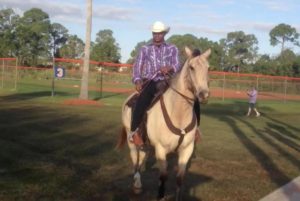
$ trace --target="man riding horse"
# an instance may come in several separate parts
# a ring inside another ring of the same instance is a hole
[[[177,47],[175,45],[166,43],[165,40],[165,36],[169,31],[171,29],[161,22],[158,21],[153,24],[152,29],[152,34],[153,38],[151,43],[144,46],[140,49],[137,57],[133,66],[133,82],[138,93],[138,97],[132,113],[131,129],[131,133],[129,135],[129,140],[135,144],[140,147],[144,145],[140,132],[138,130],[146,111],[149,107],[155,96],[159,90],[161,84],[166,82],[166,79],[173,75],[180,70],[180,66],[178,51]],[[200,104],[197,101],[196,104],[195,110],[199,126],[200,112],[199,107],[196,107]],[[200,136],[200,131],[197,129],[196,135]],[[195,56],[199,56],[200,52],[196,52]]]

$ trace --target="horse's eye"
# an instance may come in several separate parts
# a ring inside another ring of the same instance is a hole
[[[192,66],[190,66],[190,70],[194,71],[194,67]]]

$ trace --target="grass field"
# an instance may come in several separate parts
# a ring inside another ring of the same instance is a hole
[[[104,106],[74,106],[64,105],[63,101],[68,94],[61,92],[54,97],[50,97],[50,91],[43,88],[33,90],[28,86],[22,93],[15,93],[11,91],[0,91],[0,201],[20,200],[33,201],[37,200],[62,201],[89,201],[100,200],[106,201],[155,200],[156,193],[158,170],[150,154],[143,173],[144,193],[138,197],[131,194],[132,170],[127,147],[119,151],[114,148],[119,133],[121,119],[120,115],[121,105],[126,96],[120,94],[104,93],[101,101]],[[263,115],[259,118],[253,117],[246,117],[247,105],[246,101],[240,100],[211,100],[208,104],[202,106],[201,128],[203,133],[202,142],[196,146],[195,155],[192,159],[185,181],[185,191],[184,200],[199,201],[253,201],[258,200],[285,183],[300,175],[300,103],[290,101],[286,104],[278,101],[260,101],[258,106]],[[175,187],[174,178],[174,156],[170,156],[170,175],[167,190],[170,198]]]

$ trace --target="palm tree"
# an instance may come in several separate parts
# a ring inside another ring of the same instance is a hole
[[[91,33],[92,15],[92,0],[86,0],[87,4],[87,8],[86,27],[86,36],[85,40],[84,59],[84,64],[83,68],[81,84],[81,88],[79,98],[87,100],[88,98],[88,83],[89,67],[90,49]]]

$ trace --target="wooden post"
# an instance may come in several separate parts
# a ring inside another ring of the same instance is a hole
[[[18,58],[16,58],[16,68],[15,81],[15,85],[14,89],[17,90],[17,86],[18,76]]]
[[[2,61],[2,74],[1,79],[2,81],[1,88],[5,87],[4,86],[4,58]]]
[[[225,72],[223,72],[223,84],[222,95],[222,99],[224,102],[224,97],[225,83],[226,79]]]
[[[52,83],[52,87],[51,94],[52,98],[54,96],[54,92],[55,82],[54,84],[55,80],[55,59],[53,55],[53,70]]]
[[[286,99],[287,89],[287,76],[285,79],[284,93],[284,103],[286,103]]]

